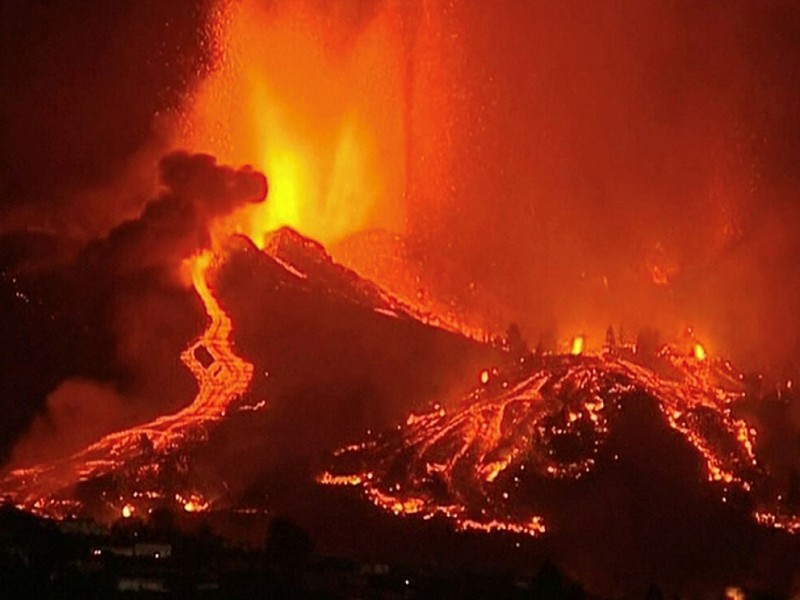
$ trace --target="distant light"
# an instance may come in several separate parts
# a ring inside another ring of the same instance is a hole
[[[486,384],[488,383],[490,378],[490,374],[489,370],[483,370],[480,375],[480,379],[481,383],[485,385]]]
[[[133,516],[134,512],[135,512],[135,508],[133,505],[129,504],[125,504],[122,508],[121,513],[123,518],[127,519]]]
[[[190,500],[185,503],[183,508],[185,512],[190,513],[194,512],[198,509],[194,502]]]
[[[741,588],[735,587],[728,587],[725,591],[725,600],[745,600],[746,596],[744,592]]]

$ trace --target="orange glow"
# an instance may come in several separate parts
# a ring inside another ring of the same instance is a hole
[[[745,592],[741,588],[735,587],[728,587],[725,591],[725,600],[745,600],[746,596]]]
[[[583,336],[577,336],[573,338],[571,346],[570,353],[575,356],[581,355],[584,351],[584,343],[585,341]]]
[[[705,464],[705,479],[717,487],[724,503],[732,487],[754,495],[753,476],[759,466],[755,453],[756,430],[732,415],[731,406],[743,396],[739,388],[720,387],[710,375],[717,364],[710,360],[701,368],[686,353],[665,345],[657,356],[661,364],[656,371],[627,357],[554,355],[526,369],[493,370],[492,374],[507,385],[477,390],[453,404],[460,408],[443,414],[435,408],[426,414],[414,414],[381,442],[350,445],[335,454],[345,458],[342,471],[327,472],[317,480],[330,485],[358,486],[374,504],[397,515],[417,515],[426,520],[439,514],[454,521],[457,529],[512,532],[536,536],[546,532],[544,517],[522,509],[513,501],[519,482],[529,473],[550,479],[578,479],[595,470],[597,452],[612,431],[614,412],[631,398],[631,391],[643,392],[654,398],[667,424],[684,438]],[[800,532],[800,517],[762,511],[754,516],[760,524]],[[572,437],[589,450],[582,455],[559,458],[550,439]],[[555,390],[592,390],[567,397],[553,395]],[[404,479],[396,479],[397,465],[402,465]],[[671,375],[665,378],[659,374],[664,366]],[[366,469],[352,471],[352,464]],[[530,431],[538,432],[533,442]]]
[[[256,1],[221,4],[211,26],[223,58],[217,70],[197,90],[178,141],[183,146],[215,154],[223,162],[252,165],[266,174],[270,185],[270,201],[247,209],[230,219],[227,229],[244,232],[260,246],[265,232],[287,225],[327,245],[368,227],[402,228],[405,173],[403,102],[403,44],[399,36],[399,20],[390,6],[370,18],[366,27],[350,23],[348,15],[313,7],[306,3],[281,3],[267,7]]]
[[[529,523],[508,523],[500,521],[492,521],[488,523],[483,523],[472,520],[465,520],[459,523],[459,529],[464,530],[476,530],[488,532],[499,531],[505,531],[515,533],[529,535],[535,537],[546,532],[547,530],[542,518],[537,516],[532,518]]]
[[[483,385],[484,383],[484,385],[488,383],[490,378],[490,374],[488,370],[483,370],[480,375],[480,380]]]
[[[121,514],[123,518],[128,519],[132,517],[135,512],[135,507],[130,504],[125,504],[121,510]]]
[[[699,361],[703,361],[707,358],[707,354],[705,348],[699,343],[695,343],[693,347],[693,354],[695,358]]]
[[[184,512],[191,513],[204,512],[210,507],[210,503],[197,494],[192,494],[186,497],[176,493],[175,499],[178,504],[182,505]]]

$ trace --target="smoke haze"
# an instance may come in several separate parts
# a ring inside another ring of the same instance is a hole
[[[584,331],[599,346],[605,326],[623,324],[630,341],[641,326],[656,326],[669,338],[689,324],[714,352],[734,357],[748,368],[796,365],[800,300],[800,272],[797,265],[800,183],[792,158],[797,153],[800,109],[800,11],[790,3],[616,2],[590,6],[580,2],[443,3],[425,23],[437,21],[440,69],[450,74],[435,89],[419,87],[414,98],[420,104],[447,102],[447,120],[412,122],[416,131],[409,218],[419,262],[430,263],[434,282],[443,274],[455,279],[463,298],[477,295],[473,288],[496,297],[489,309],[501,308],[505,319],[519,320],[532,340],[551,328],[563,339]],[[449,147],[428,135],[435,127],[446,130]],[[446,150],[448,169],[435,166]]]

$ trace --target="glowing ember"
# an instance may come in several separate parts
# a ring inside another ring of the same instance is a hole
[[[185,512],[189,513],[200,512],[206,509],[208,505],[199,504],[189,499],[183,506]]]
[[[105,475],[123,467],[135,469],[133,498],[146,501],[159,500],[164,494],[150,488],[158,478],[160,461],[167,460],[172,453],[184,450],[186,444],[205,435],[204,427],[223,417],[230,404],[246,391],[252,378],[253,366],[235,354],[231,346],[232,323],[212,292],[207,280],[213,257],[212,252],[203,252],[188,263],[194,288],[202,300],[210,321],[203,335],[182,353],[181,359],[197,379],[198,391],[192,403],[177,413],[160,417],[152,422],[106,436],[82,451],[60,461],[12,471],[0,484],[0,488],[20,506],[29,510],[54,516],[66,516],[78,512],[81,506],[68,496],[77,483]],[[188,504],[192,510],[204,510],[209,503],[194,497],[177,503],[186,508]],[[214,360],[206,366],[196,357],[200,348]],[[134,506],[127,503],[122,510],[133,514]]]
[[[490,374],[489,370],[483,370],[480,375],[480,379],[481,383],[485,385],[486,384],[488,383],[490,378]]]
[[[705,348],[699,343],[695,343],[693,348],[693,352],[694,356],[698,361],[702,361],[707,358],[707,354]]]
[[[185,512],[190,513],[205,512],[210,506],[210,502],[206,500],[201,496],[197,494],[192,494],[186,497],[180,494],[175,494],[175,500],[178,505],[182,506]]]
[[[128,519],[134,515],[135,511],[135,507],[130,504],[125,504],[121,510],[121,514],[123,518]]]
[[[745,592],[741,588],[735,587],[729,587],[725,589],[725,600],[745,600],[746,596]]]
[[[584,350],[584,336],[575,336],[572,341],[570,353],[575,356],[581,355]]]

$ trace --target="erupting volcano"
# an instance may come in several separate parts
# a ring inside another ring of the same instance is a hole
[[[319,347],[329,346],[324,328],[336,325],[332,317],[355,311],[359,330],[350,333],[370,344],[369,336],[387,335],[408,347],[409,352],[435,353],[453,350],[466,357],[479,352],[477,343],[429,324],[431,317],[401,302],[332,260],[320,245],[287,228],[268,235],[264,251],[258,250],[249,239],[235,236],[222,243],[216,253],[207,250],[186,260],[182,266],[190,274],[193,291],[201,298],[208,322],[204,334],[185,349],[180,359],[196,380],[197,392],[193,401],[176,413],[106,436],[77,453],[45,464],[13,469],[0,483],[0,487],[19,507],[56,518],[89,514],[106,519],[168,505],[191,513],[215,506],[232,509],[239,501],[223,475],[211,476],[196,464],[205,446],[217,444],[210,436],[219,429],[238,427],[234,414],[241,420],[255,419],[255,413],[270,408],[262,386],[256,394],[251,388],[255,366],[236,352],[233,321],[219,301],[215,282],[222,280],[229,302],[252,304],[250,276],[260,280],[265,294],[257,306],[264,306],[264,313],[257,313],[260,328],[274,319],[272,341],[248,352],[259,359],[260,380],[289,380],[275,389],[302,384],[315,389],[314,378],[331,379],[331,373],[324,365],[319,376],[312,369],[299,381],[289,373],[270,373],[267,369],[293,369],[291,354],[301,351],[299,359],[313,362],[316,351],[291,325],[309,319],[327,319],[318,327]],[[387,360],[398,360],[389,346],[373,351],[373,364],[354,365],[369,370]],[[420,367],[418,386],[437,371],[435,364]],[[268,423],[252,442],[266,444],[274,426]],[[343,372],[336,385],[347,386],[360,375]],[[379,412],[384,401],[377,396],[371,399]],[[347,344],[347,338],[336,341],[332,352]],[[292,341],[282,346],[279,338],[289,335]],[[290,359],[275,357],[273,348]],[[319,315],[322,310],[330,313],[331,317]],[[246,332],[237,339],[250,339]],[[278,400],[287,392],[277,392]]]
[[[32,27],[4,28],[0,138],[0,318],[4,323],[0,407],[9,424],[0,430],[0,494],[16,508],[48,518],[91,517],[106,524],[166,509],[223,519],[293,516],[318,534],[324,552],[369,555],[391,537],[404,549],[454,541],[478,555],[500,547],[498,562],[556,555],[615,595],[640,576],[669,579],[672,560],[694,563],[707,553],[721,564],[718,580],[747,571],[756,583],[775,575],[780,591],[796,584],[800,526],[800,404],[794,383],[800,375],[800,181],[796,164],[800,126],[800,9],[735,2],[723,8],[693,3],[478,3],[447,0],[198,0],[190,11],[178,0],[122,0],[114,9],[3,6],[0,22],[17,13]],[[675,587],[692,584],[689,566]]]

